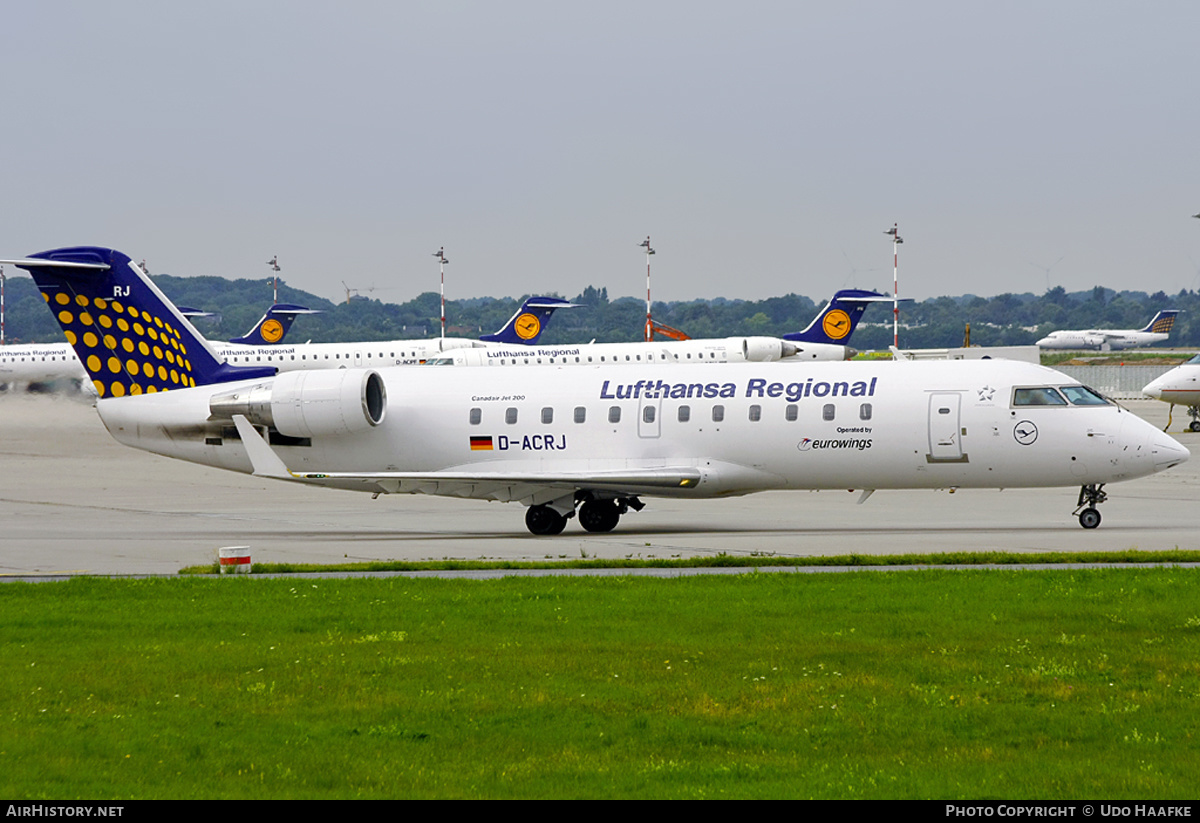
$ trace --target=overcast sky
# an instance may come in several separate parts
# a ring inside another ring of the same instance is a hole
[[[892,288],[892,246],[883,231],[900,223],[900,294],[916,297],[1108,287],[1172,293],[1200,287],[1200,211],[1198,51],[1200,4],[1193,2],[800,2],[673,0],[408,2],[15,0],[4,5],[0,81],[3,111],[0,213],[0,258],[77,244],[107,245],[170,274],[266,277],[275,254],[289,283],[332,299],[345,298],[342,283],[384,300],[403,301],[438,286],[437,248],[446,247],[448,298],[554,292],[570,298],[591,284],[613,295],[644,296],[645,260],[637,244],[651,235],[655,299],[762,298],[795,291],[819,300],[839,287]]]

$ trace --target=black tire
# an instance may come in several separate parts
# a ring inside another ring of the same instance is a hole
[[[1086,529],[1094,529],[1101,523],[1101,516],[1099,511],[1094,508],[1088,508],[1079,513],[1079,521],[1081,526]]]
[[[615,504],[611,501],[602,501],[592,500],[581,504],[578,514],[580,524],[586,531],[596,533],[610,532],[619,524],[620,514]]]
[[[1192,432],[1200,432],[1200,420],[1195,420],[1190,423],[1189,428]]]
[[[525,520],[528,530],[535,535],[544,535],[548,536],[560,534],[564,530],[567,518],[548,506],[538,505],[527,509]]]

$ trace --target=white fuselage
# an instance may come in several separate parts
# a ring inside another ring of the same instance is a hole
[[[618,474],[630,478],[622,491],[633,494],[704,498],[772,489],[863,489],[1078,486],[1138,478],[1187,460],[1188,450],[1133,414],[1114,405],[1015,405],[1021,387],[1078,386],[1070,377],[1040,366],[1006,361],[900,363],[717,364],[679,370],[665,365],[527,369],[380,369],[386,389],[386,412],[381,422],[349,433],[280,438],[271,448],[303,482],[371,492],[414,492],[539,503],[589,486],[587,478]],[[114,437],[127,445],[202,464],[250,473],[251,461],[230,420],[210,419],[210,398],[256,387],[269,391],[272,378],[98,401],[99,414]],[[288,414],[361,418],[356,401],[339,408],[329,392],[285,404]],[[699,480],[674,489],[640,485],[637,478],[686,468]]]
[[[340,368],[380,368],[421,364],[446,351],[491,345],[479,340],[463,338],[434,338],[430,339],[381,341],[371,342],[279,344],[259,346],[215,342],[210,344],[217,357],[235,366],[272,366],[282,371]]]
[[[636,365],[662,363],[681,364],[768,362],[814,362],[845,361],[854,354],[854,350],[842,345],[785,341],[779,338],[747,336],[743,337],[621,343],[598,343],[550,346],[512,346],[463,349],[447,352],[429,362],[433,365],[480,366],[529,366],[546,365],[571,366]]]
[[[708,363],[792,361],[797,362],[846,360],[854,351],[842,345],[798,343],[767,337],[733,337],[717,339],[636,343],[596,343],[572,345],[515,345],[454,338],[372,342],[281,345],[253,347],[213,344],[216,354],[235,366],[275,366],[280,372],[332,368],[377,368],[422,364],[467,366],[594,365],[668,363],[693,364]]]
[[[1169,403],[1193,407],[1200,406],[1200,354],[1191,360],[1165,373],[1143,388],[1143,393],[1150,397]]]
[[[1037,347],[1049,349],[1087,349],[1107,351],[1121,350],[1151,345],[1168,339],[1169,334],[1134,330],[1094,330],[1068,331],[1064,330],[1055,332],[1037,341]]]
[[[87,375],[72,346],[67,343],[50,343],[46,344],[17,344],[0,347],[0,383],[40,383],[63,379],[87,380]]]

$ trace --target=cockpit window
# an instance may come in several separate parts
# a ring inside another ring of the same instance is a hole
[[[1186,362],[1186,365],[1200,365],[1200,354],[1198,354]]]
[[[1064,406],[1068,404],[1055,388],[1045,387],[1035,388],[1018,388],[1014,390],[1013,406]]]
[[[1108,405],[1108,401],[1098,393],[1085,386],[1079,385],[1077,386],[1067,386],[1061,387],[1061,391],[1073,405]]]

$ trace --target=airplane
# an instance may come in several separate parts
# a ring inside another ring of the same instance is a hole
[[[624,343],[595,343],[549,347],[479,348],[453,350],[428,361],[426,365],[489,366],[548,365],[581,365],[655,363],[698,364],[702,363],[847,360],[856,353],[847,343],[867,306],[873,302],[892,302],[892,298],[876,292],[854,289],[839,290],[804,330],[779,337],[751,336],[710,339],[685,339]]]
[[[256,346],[217,345],[216,354],[231,364],[270,364],[280,371],[311,370],[334,368],[397,366],[423,364],[445,352],[478,350],[482,352],[494,350],[501,346],[510,346],[517,351],[535,344],[555,311],[559,309],[574,308],[578,305],[559,298],[537,296],[528,298],[499,331],[477,338],[439,338],[362,342]]]
[[[1084,330],[1064,330],[1056,331],[1037,341],[1038,347],[1052,349],[1091,349],[1103,351],[1114,351],[1149,345],[1167,340],[1179,310],[1161,310],[1143,329],[1115,330],[1096,329]]]
[[[0,347],[0,382],[7,385],[45,383],[64,380],[88,381],[88,375],[70,342],[38,344],[17,344]],[[235,346],[240,343],[243,350],[254,351],[256,342],[268,343],[270,337],[281,343],[297,315],[318,313],[303,307],[290,304],[277,304],[272,306],[247,334],[229,341]],[[185,317],[205,316],[207,313],[191,308],[180,307],[180,313]]]
[[[526,528],[536,535],[560,534],[572,516],[589,532],[611,532],[626,512],[644,508],[642,497],[713,499],[773,489],[860,489],[862,503],[876,490],[1080,486],[1075,514],[1085,529],[1098,527],[1106,484],[1164,471],[1189,459],[1189,450],[1141,419],[1053,369],[1013,360],[840,363],[710,363],[683,370],[658,364],[543,370],[356,368],[276,373],[273,367],[236,367],[225,363],[125,254],[95,246],[45,251],[11,263],[30,271],[100,390],[96,408],[109,433],[122,444],[190,462],[306,484],[379,494],[422,493],[524,503]],[[125,317],[139,318],[140,329],[108,341],[97,332]]]
[[[1200,432],[1200,355],[1196,355],[1188,361],[1165,373],[1141,389],[1145,395],[1171,404],[1169,419],[1175,405],[1186,405],[1192,420],[1188,428],[1193,432]]]

